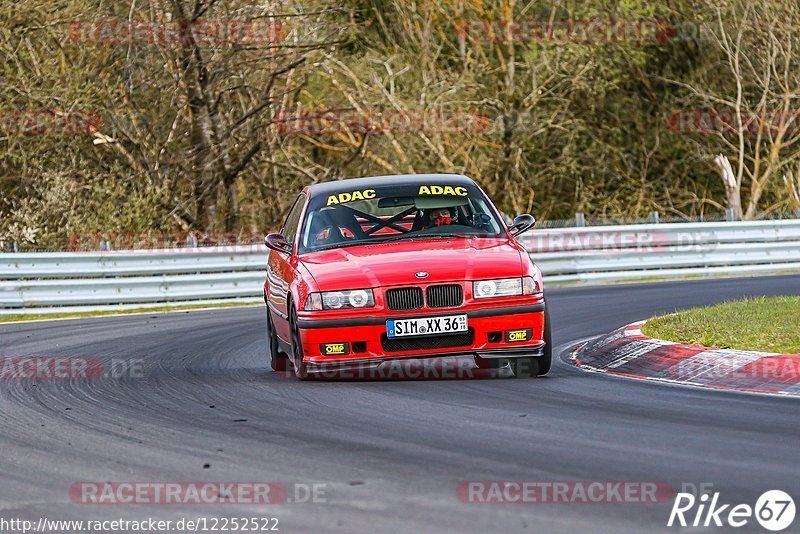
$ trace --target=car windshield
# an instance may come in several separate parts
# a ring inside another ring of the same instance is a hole
[[[380,242],[453,237],[504,237],[503,227],[485,195],[474,185],[436,183],[428,185],[424,184],[395,185],[382,187],[378,185],[358,190],[343,188],[339,192],[312,196],[304,219],[299,251],[303,253],[317,250]]]

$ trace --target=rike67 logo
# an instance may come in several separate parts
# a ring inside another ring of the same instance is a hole
[[[668,521],[667,526],[695,527],[726,526],[737,528],[747,525],[753,518],[765,529],[776,532],[781,531],[789,527],[795,518],[796,510],[794,501],[790,495],[780,490],[772,490],[764,492],[752,507],[748,504],[724,504],[720,502],[720,493],[704,494],[697,497],[691,493],[677,493]]]

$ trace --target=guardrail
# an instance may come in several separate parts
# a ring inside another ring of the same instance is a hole
[[[0,254],[0,315],[119,309],[206,302],[249,301],[257,302],[261,299],[266,253],[264,245],[155,250]],[[701,275],[729,275],[800,270],[800,220],[658,224],[532,230],[520,239],[544,274],[546,283],[594,282]]]
[[[734,222],[625,225],[621,226],[569,228],[533,231],[522,236],[521,240],[549,282],[593,282],[661,277],[677,277],[698,275],[764,273],[800,269],[800,220]]]

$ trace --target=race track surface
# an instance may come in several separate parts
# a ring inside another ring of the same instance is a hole
[[[681,483],[712,483],[724,502],[752,504],[763,491],[778,488],[800,497],[800,403],[795,399],[721,392],[633,381],[583,372],[558,359],[548,377],[531,380],[514,379],[339,382],[280,379],[268,370],[262,307],[6,325],[0,326],[0,356],[92,356],[105,362],[134,361],[142,372],[93,380],[0,380],[1,517],[10,518],[86,519],[277,516],[281,532],[623,532],[666,531],[671,501],[661,504],[478,504],[461,502],[455,494],[459,482],[473,480],[593,480],[666,481],[679,491]],[[555,342],[560,354],[581,340],[658,313],[750,295],[800,295],[800,276],[769,277],[549,289]],[[327,483],[328,502],[273,505],[80,505],[69,501],[68,488],[76,481],[208,481]]]

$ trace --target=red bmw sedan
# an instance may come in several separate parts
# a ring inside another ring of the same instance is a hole
[[[310,185],[299,194],[279,233],[269,234],[264,241],[270,249],[264,293],[271,364],[273,371],[293,371],[301,379],[332,370],[374,367],[391,360],[471,355],[480,369],[510,368],[514,377],[527,377],[547,374],[552,362],[551,326],[543,292],[541,273],[515,237],[534,226],[532,215],[519,215],[509,228],[483,190],[470,178],[459,175],[430,174],[358,178]]]

